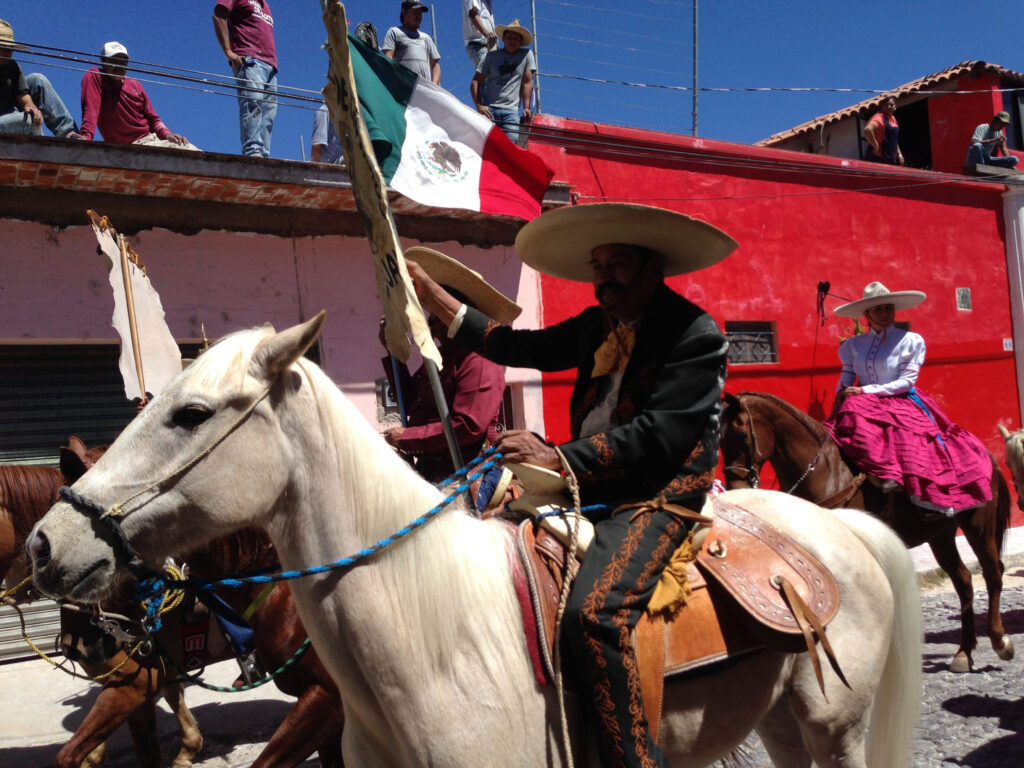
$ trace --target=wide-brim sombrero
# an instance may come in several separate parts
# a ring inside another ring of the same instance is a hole
[[[611,244],[627,244],[641,246],[662,254],[665,260],[664,275],[669,276],[693,272],[718,263],[735,250],[738,244],[733,238],[713,225],[680,213],[656,207],[630,203],[597,203],[571,206],[548,211],[524,226],[517,235],[515,245],[518,254],[524,263],[545,274],[581,282],[592,282],[591,253],[596,246]]]
[[[438,251],[422,246],[415,246],[405,250],[404,254],[406,258],[417,263],[438,283],[455,289],[465,295],[474,306],[489,317],[504,325],[510,324],[522,313],[523,309],[492,286],[477,272],[467,267],[458,261]]]
[[[833,310],[834,314],[841,317],[856,318],[860,317],[869,309],[876,306],[891,304],[898,310],[908,309],[920,305],[926,298],[926,293],[913,290],[890,292],[882,283],[875,281],[866,286],[863,293],[863,298],[837,307]]]

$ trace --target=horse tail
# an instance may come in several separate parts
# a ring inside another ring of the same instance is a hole
[[[922,694],[921,660],[923,633],[918,579],[911,559],[905,546],[891,528],[865,513],[847,509],[837,509],[832,512],[846,524],[873,556],[882,568],[890,585],[893,598],[893,624],[887,657],[875,697],[866,743],[866,764],[872,768],[886,768],[910,764],[910,749],[919,720]]]

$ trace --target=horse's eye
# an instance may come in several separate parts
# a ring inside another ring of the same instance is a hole
[[[174,413],[173,420],[176,425],[186,428],[192,428],[202,423],[212,416],[214,412],[205,406],[197,404],[190,404],[184,406]]]

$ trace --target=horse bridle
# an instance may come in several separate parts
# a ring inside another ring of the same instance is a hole
[[[187,461],[181,466],[160,479],[132,494],[122,502],[107,507],[73,490],[67,486],[61,486],[59,493],[60,497],[88,517],[106,525],[113,536],[113,546],[116,561],[136,572],[144,570],[141,558],[131,544],[122,526],[122,521],[135,510],[125,511],[124,507],[131,501],[153,489],[158,488],[180,479],[205,458],[246,420],[270,393],[269,385],[211,444]]]
[[[746,403],[740,395],[736,397],[747,419],[747,424],[745,446],[748,450],[748,465],[744,467],[740,465],[731,465],[723,467],[723,474],[730,473],[739,475],[740,479],[746,479],[750,487],[756,489],[760,487],[759,470],[755,463],[759,450],[757,446],[756,437],[753,427],[753,420]]]

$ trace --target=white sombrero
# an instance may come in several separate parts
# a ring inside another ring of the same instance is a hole
[[[835,315],[852,318],[859,317],[870,308],[881,305],[892,304],[898,310],[907,309],[920,305],[926,298],[926,293],[919,291],[902,291],[890,292],[881,282],[875,281],[870,283],[865,287],[862,299],[841,305],[833,310]]]
[[[524,226],[517,235],[515,245],[520,258],[528,265],[545,274],[581,282],[592,282],[591,258],[594,247],[610,244],[628,244],[648,248],[663,255],[665,260],[664,275],[669,276],[696,271],[719,262],[735,250],[737,242],[723,231],[707,223],[673,211],[644,205],[628,203],[598,203],[572,206],[548,211]]]
[[[504,325],[510,324],[522,313],[522,308],[486,282],[480,274],[441,252],[423,246],[414,246],[403,251],[406,258],[417,263],[438,283],[452,288],[460,292],[484,314]]]

